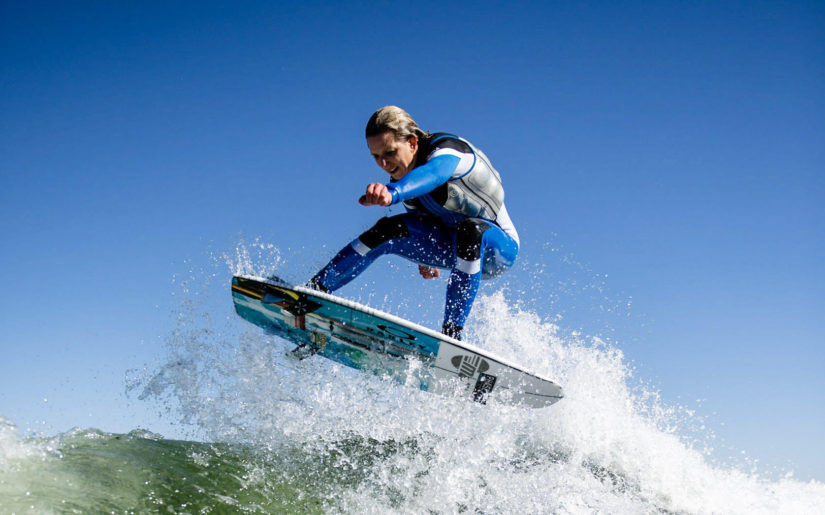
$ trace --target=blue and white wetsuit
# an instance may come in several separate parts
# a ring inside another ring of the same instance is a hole
[[[408,213],[383,218],[340,251],[310,282],[312,286],[333,292],[346,284],[362,272],[378,257],[388,253],[402,256],[421,265],[452,270],[448,283],[443,332],[455,337],[459,336],[469,314],[481,280],[496,277],[512,266],[519,249],[518,235],[506,210],[500,177],[485,154],[465,140],[452,134],[436,133],[421,138],[414,168],[401,179],[387,184],[393,204],[404,203]]]

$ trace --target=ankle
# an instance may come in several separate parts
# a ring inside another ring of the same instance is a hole
[[[464,327],[451,322],[444,322],[442,329],[442,333],[457,340],[461,340],[462,331]]]

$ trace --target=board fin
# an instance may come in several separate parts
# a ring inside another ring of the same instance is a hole
[[[314,347],[314,346],[304,343],[297,346],[291,351],[289,353],[290,356],[300,361],[316,354],[320,349]]]
[[[327,336],[322,333],[313,332],[311,337],[313,344],[305,343],[297,345],[289,354],[300,361],[314,355],[323,350],[327,342]]]

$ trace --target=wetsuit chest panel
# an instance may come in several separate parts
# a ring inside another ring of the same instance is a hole
[[[428,160],[445,155],[453,156],[458,159],[458,163],[450,179],[427,194],[406,202],[407,207],[413,209],[424,209],[439,217],[454,218],[455,214],[472,217],[479,217],[495,221],[504,200],[504,193],[499,174],[492,166],[485,154],[472,146],[469,142],[451,134],[437,133],[422,143],[421,154],[426,155]]]

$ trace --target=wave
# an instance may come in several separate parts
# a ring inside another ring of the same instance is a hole
[[[18,440],[11,433],[14,429],[5,420],[0,455],[0,512],[76,513],[131,512],[142,513],[168,511],[173,513],[214,511],[221,513],[241,511],[266,513],[283,512],[318,513],[322,511],[323,497],[308,495],[323,479],[305,468],[296,473],[290,466],[288,453],[261,452],[259,448],[229,444],[168,440],[147,431],[136,430],[126,434],[111,434],[92,429],[77,429],[55,437]]]

